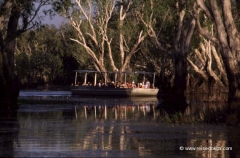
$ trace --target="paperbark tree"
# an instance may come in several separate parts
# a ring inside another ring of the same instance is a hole
[[[229,104],[234,100],[239,99],[240,95],[240,71],[239,67],[240,63],[240,35],[238,30],[237,30],[235,22],[233,18],[232,12],[232,8],[231,6],[233,2],[229,0],[221,0],[219,1],[215,0],[211,0],[206,2],[203,0],[196,0],[197,4],[194,9],[195,9],[196,18],[198,27],[200,34],[220,48],[221,57],[222,57],[226,71],[228,80],[229,90]],[[199,16],[203,14],[214,24],[214,30],[217,34],[212,35],[209,31],[204,28]]]
[[[225,68],[224,67],[223,62],[221,58],[221,56],[217,51],[214,45],[209,41],[207,41],[205,40],[204,42],[200,43],[200,47],[199,49],[195,49],[193,54],[188,56],[187,59],[187,60],[194,71],[195,72],[201,76],[204,80],[206,85],[207,84],[210,85],[209,89],[210,91],[213,87],[212,86],[217,84],[217,85],[228,88],[226,87],[228,86],[228,82]]]
[[[34,6],[35,0],[20,0],[16,1],[12,0],[2,0],[0,6],[0,37],[1,59],[1,67],[2,71],[0,87],[1,94],[0,95],[0,100],[1,104],[6,106],[1,108],[16,108],[16,104],[19,93],[19,81],[17,76],[14,72],[14,53],[16,41],[16,38],[27,30],[37,24],[33,22],[35,17],[36,17],[39,10],[42,6],[47,4],[49,0],[42,0],[38,1],[38,5],[36,8],[32,6]],[[21,18],[22,22],[20,24],[19,21]]]
[[[151,0],[150,3],[151,8],[151,12],[150,17],[147,22],[141,14],[139,14],[142,21],[145,25],[148,30],[148,35],[152,38],[155,43],[157,48],[158,48],[159,52],[166,53],[171,56],[172,60],[173,60],[174,74],[174,81],[172,89],[173,94],[174,92],[175,99],[170,99],[170,100],[175,102],[176,103],[184,102],[184,95],[186,88],[187,66],[187,58],[186,58],[189,51],[190,45],[190,44],[195,27],[195,20],[193,16],[191,15],[186,18],[186,4],[176,3],[176,9],[178,10],[177,14],[178,18],[178,24],[176,27],[176,31],[175,38],[173,42],[173,45],[169,46],[165,46],[165,44],[163,44],[158,36],[159,35],[161,30],[157,30],[159,29],[154,26],[155,22],[153,14],[154,14],[153,10],[154,4],[153,0]],[[181,5],[181,7],[178,6]]]
[[[95,67],[97,71],[102,71],[104,72],[108,70],[117,71],[121,72],[125,71],[129,68],[129,64],[133,55],[137,52],[140,45],[146,36],[141,28],[136,34],[127,34],[123,28],[127,22],[127,18],[130,14],[131,10],[130,10],[132,3],[131,1],[118,1],[114,0],[104,1],[100,1],[86,0],[88,1],[74,0],[74,7],[68,10],[66,8],[65,14],[69,19],[72,26],[75,30],[79,38],[70,38],[84,48],[86,53],[91,57],[92,63]],[[140,23],[138,21],[135,21],[131,24],[134,24],[136,29]],[[113,20],[117,25],[118,29],[113,27]],[[109,61],[109,67],[107,67],[107,62],[105,61]],[[75,13],[73,9],[75,9]]]

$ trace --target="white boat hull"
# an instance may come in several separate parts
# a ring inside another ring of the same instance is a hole
[[[157,96],[158,92],[158,89],[154,89],[136,88],[114,88],[94,87],[82,86],[78,86],[80,87],[75,87],[71,88],[72,95],[81,95],[98,96]]]

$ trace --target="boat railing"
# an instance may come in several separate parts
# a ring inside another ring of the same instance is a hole
[[[93,88],[121,88],[130,89],[135,88],[150,89],[155,89],[155,87],[153,85],[149,87],[147,87],[144,85],[140,85],[140,83],[137,83],[139,84],[133,86],[132,84],[123,84],[119,86],[115,85],[116,84],[112,85],[107,85],[109,84],[105,85],[100,85],[102,86],[94,85],[90,84],[90,85],[86,84],[84,85],[85,84],[80,85],[76,84],[77,85],[73,85],[70,87],[77,89]]]
[[[133,72],[127,71],[122,72],[116,71],[106,71],[108,72],[89,70],[74,70],[75,74],[75,79],[74,86],[72,85],[74,87],[82,86],[86,86],[103,87],[120,88],[153,88],[155,89],[154,85],[155,83],[155,74],[154,72],[136,71],[131,71]],[[150,82],[144,85],[145,84],[139,83],[135,83],[134,81],[131,83],[126,81],[126,75],[129,74],[143,74],[144,76],[144,82],[145,80],[145,75],[153,75],[153,80],[151,85]],[[105,81],[100,84],[102,85],[98,85],[97,82],[97,74],[99,73],[103,73]],[[78,82],[77,81],[77,77],[78,73],[85,73],[84,80],[83,84],[79,85],[81,84]],[[113,73],[115,74],[115,78],[114,81],[107,82],[106,79],[106,75]],[[87,82],[87,77],[88,73],[94,73],[94,83]],[[117,82],[117,75],[122,73],[123,75],[124,73],[124,82],[121,83]]]

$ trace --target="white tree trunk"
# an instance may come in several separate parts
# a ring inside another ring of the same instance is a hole
[[[139,32],[139,35],[133,46],[128,45],[125,41],[125,36],[123,31],[124,23],[125,22],[131,5],[131,1],[127,2],[126,6],[120,5],[119,12],[119,43],[114,43],[114,45],[119,45],[120,61],[120,65],[118,68],[116,65],[116,59],[114,59],[112,47],[113,43],[112,42],[114,37],[110,37],[109,32],[108,34],[109,28],[109,21],[112,17],[113,12],[115,8],[115,1],[110,1],[106,2],[98,1],[99,6],[96,7],[103,7],[98,10],[96,8],[96,14],[93,14],[92,9],[92,0],[87,0],[87,5],[84,6],[82,0],[75,0],[78,7],[80,13],[80,17],[83,16],[84,18],[77,19],[70,16],[70,22],[73,27],[77,33],[78,37],[77,39],[70,38],[71,40],[76,42],[84,48],[86,52],[92,59],[94,65],[96,69],[102,71],[106,71],[105,62],[104,60],[106,52],[109,59],[112,71],[125,71],[129,66],[130,61],[132,57],[138,50],[140,45],[146,37],[142,31]],[[90,29],[88,30],[83,30],[82,27],[84,21],[86,21]],[[91,45],[86,41],[89,40],[89,36],[92,42]],[[120,4],[124,1],[120,0]],[[128,47],[129,51],[126,50]]]

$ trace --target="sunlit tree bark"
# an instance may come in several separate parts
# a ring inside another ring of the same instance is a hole
[[[195,72],[201,76],[205,81],[205,83],[210,83],[211,81],[213,85],[215,83],[223,87],[227,87],[228,84],[227,77],[221,57],[217,52],[215,47],[210,41],[206,41],[206,40],[202,43],[200,43],[200,48],[194,50],[194,54],[190,56],[187,57],[187,60]],[[215,68],[213,68],[213,62],[217,63],[216,64]],[[213,81],[210,80],[214,79],[213,80]],[[213,87],[208,87],[211,88]]]
[[[117,1],[113,0],[107,1],[100,1],[96,2],[91,0],[84,2],[80,0],[75,0],[76,7],[78,12],[77,16],[73,14],[73,12],[69,13],[70,22],[73,27],[77,33],[78,38],[72,38],[70,39],[76,42],[83,47],[88,55],[92,58],[93,64],[98,71],[107,71],[106,62],[106,56],[110,62],[110,70],[115,71],[125,71],[129,68],[129,64],[133,55],[138,51],[140,45],[145,38],[146,37],[142,29],[138,33],[137,38],[130,36],[136,36],[136,34],[129,34],[128,38],[132,38],[132,44],[126,42],[126,36],[123,28],[125,24],[128,14],[130,8],[132,4],[131,1]],[[110,27],[110,20],[118,22],[118,26],[119,30],[115,30]],[[118,19],[112,19],[117,17],[112,14],[118,14]],[[117,55],[120,58],[116,58]],[[115,39],[118,37],[118,40]],[[118,47],[118,50],[115,48]]]
[[[209,8],[204,0],[197,0],[197,4],[195,7],[195,12],[199,31],[206,39],[210,40],[220,48],[220,52],[225,66],[228,80],[229,90],[229,102],[230,102],[236,99],[239,99],[240,95],[240,71],[239,67],[240,63],[240,36],[233,18],[232,12],[232,8],[231,6],[233,2],[229,0],[223,0],[219,1],[213,0],[209,1]],[[216,35],[212,35],[209,31],[205,29],[200,21],[200,16],[202,12],[214,25],[214,28],[216,32]]]

